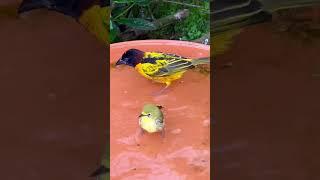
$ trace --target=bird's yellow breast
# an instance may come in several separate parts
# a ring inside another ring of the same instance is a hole
[[[152,76],[152,73],[158,72],[159,68],[160,67],[154,66],[154,64],[149,63],[145,63],[141,64],[141,63],[137,65],[136,65],[135,69],[143,76],[148,79],[150,79],[156,82],[161,83],[170,84],[170,82],[181,78],[185,71],[183,71],[177,72],[167,76]]]
[[[141,128],[145,130],[150,133],[158,132],[158,129],[156,125],[155,120],[148,117],[141,117],[140,120],[140,124]]]

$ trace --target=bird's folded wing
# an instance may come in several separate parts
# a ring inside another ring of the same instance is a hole
[[[186,70],[192,67],[193,67],[192,62],[188,59],[182,59],[179,57],[174,57],[174,59],[171,55],[171,58],[165,59],[158,59],[156,63],[143,63],[142,66],[142,70],[148,75],[153,77],[168,76],[172,75],[172,74]]]
[[[154,76],[168,76],[178,72],[184,71],[189,69],[194,66],[193,65],[191,61],[186,59],[171,59],[173,60],[169,60],[167,64],[162,67],[159,67],[158,71],[155,74],[154,72]]]

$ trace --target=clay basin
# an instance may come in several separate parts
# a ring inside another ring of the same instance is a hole
[[[156,180],[199,179],[203,180],[210,179],[210,103],[210,77],[197,71],[193,70],[186,72],[183,78],[172,83],[167,92],[156,97],[151,94],[160,90],[165,86],[162,84],[154,83],[146,79],[136,72],[132,67],[126,66],[117,66],[110,69],[111,102],[110,121],[111,163],[111,180]],[[210,53],[210,47],[205,45],[181,41],[161,40],[143,40],[141,41],[132,41],[112,44],[110,49],[111,63],[115,63],[125,51],[131,48],[135,48],[145,51],[158,51],[168,53],[173,53],[181,56],[193,58],[208,57]],[[150,134],[146,133],[142,136],[137,136],[138,128],[138,117],[142,108],[145,103],[152,103],[162,105],[166,123],[166,137],[162,139],[160,133]]]

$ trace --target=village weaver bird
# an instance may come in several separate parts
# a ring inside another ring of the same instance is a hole
[[[180,79],[187,70],[191,69],[200,64],[210,64],[210,59],[209,57],[197,59],[186,58],[172,54],[167,54],[159,52],[146,52],[136,49],[128,49],[116,63],[116,66],[121,65],[125,65],[133,67],[144,77],[148,79],[152,80],[156,82],[166,84],[166,86],[161,92],[171,85],[172,81]]]
[[[145,104],[140,115],[139,116],[139,125],[141,129],[141,133],[142,135],[144,131],[147,131],[149,133],[161,132],[162,137],[164,137],[165,133],[165,123],[163,114],[161,110],[162,108],[162,106],[151,104]]]
[[[230,47],[235,36],[239,34],[245,28],[249,26],[270,21],[273,19],[273,15],[280,10],[320,5],[320,0],[213,0],[212,18],[211,27],[211,39],[213,47],[211,50],[211,54],[214,59],[217,55],[225,53]],[[258,39],[256,43],[260,43]]]

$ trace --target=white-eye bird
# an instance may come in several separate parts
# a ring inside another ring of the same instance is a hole
[[[141,132],[147,131],[149,133],[161,132],[162,137],[164,137],[165,131],[165,123],[163,114],[161,110],[163,107],[158,105],[150,104],[145,104],[140,115],[139,116],[139,125],[141,129]]]

